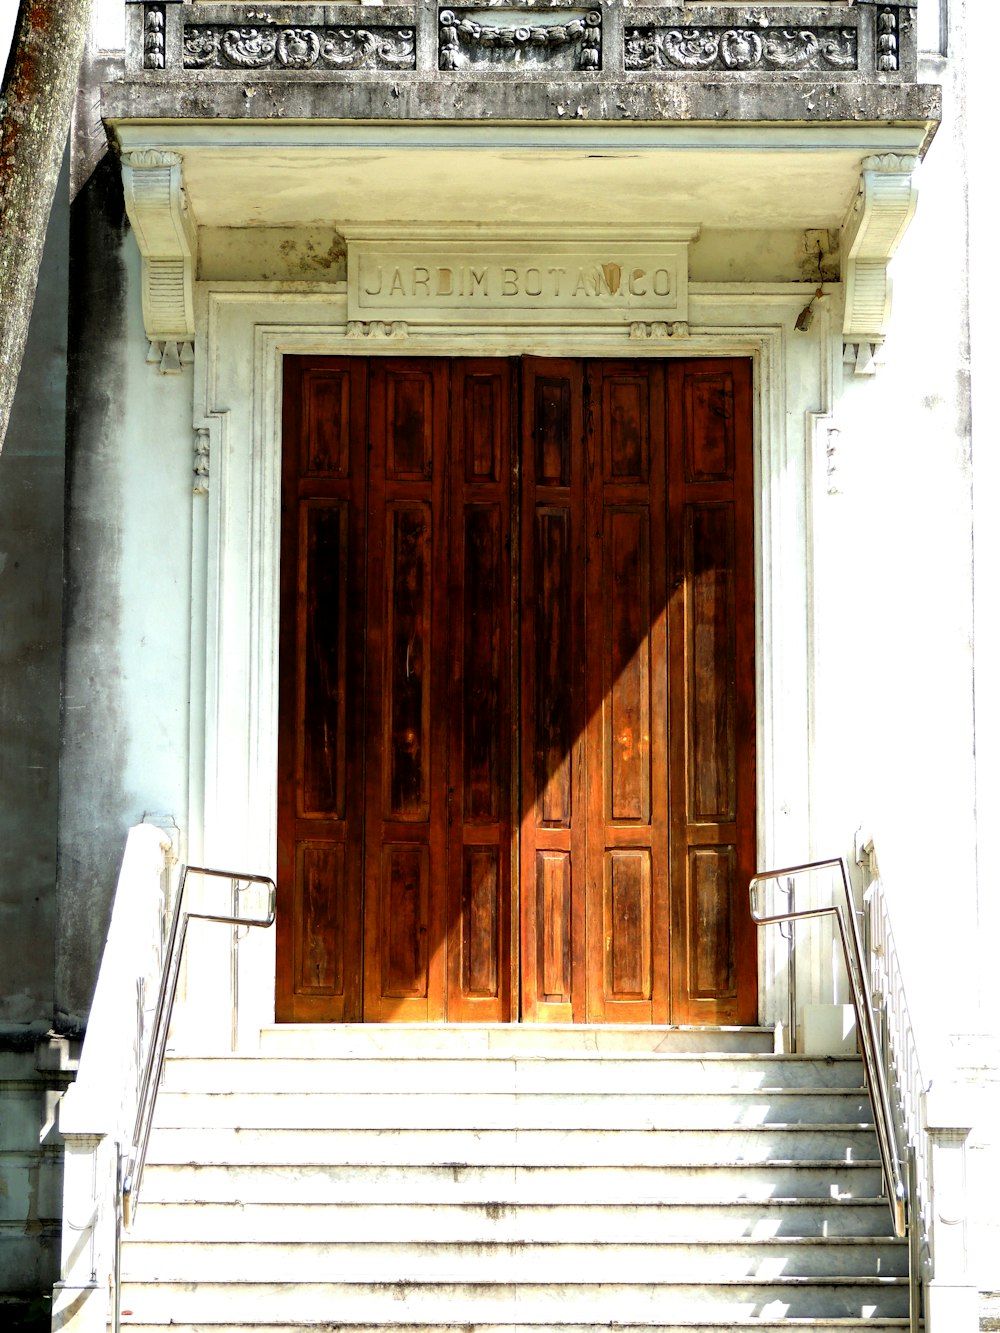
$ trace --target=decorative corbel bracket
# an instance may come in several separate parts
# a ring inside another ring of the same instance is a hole
[[[917,194],[912,178],[917,162],[916,156],[887,153],[866,157],[862,162],[859,190],[843,226],[841,248],[845,289],[845,317],[844,321],[845,361],[853,365],[855,374],[873,374],[876,367],[876,354],[886,335],[891,307],[891,284],[887,270],[889,261],[897,248],[915,211]]]
[[[122,155],[122,171],[126,209],[142,255],[142,297],[144,325],[151,346],[147,360],[159,365],[161,373],[180,373],[183,365],[193,359],[194,317],[193,286],[197,252],[197,229],[182,186],[182,159],[178,153],[149,149],[128,152]]]

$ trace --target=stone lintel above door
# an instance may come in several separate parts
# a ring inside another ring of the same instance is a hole
[[[688,244],[698,233],[691,227],[665,228],[632,238],[627,231],[596,233],[583,229],[493,229],[475,232],[465,228],[355,228],[346,224],[340,228],[347,242],[347,293],[349,322],[404,321],[407,326],[471,324],[602,325],[660,322],[675,326],[687,324]]]

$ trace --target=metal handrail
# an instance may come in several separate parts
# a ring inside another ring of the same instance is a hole
[[[271,877],[186,865],[181,872],[178,893],[173,912],[150,1041],[144,1062],[132,1140],[127,1154],[119,1144],[115,1200],[114,1295],[112,1318],[112,1333],[121,1333],[121,1250],[123,1229],[129,1227],[136,1211],[155,1107],[161,1079],[189,921],[194,918],[238,926],[270,927],[274,923],[276,907],[276,885]],[[185,905],[188,876],[193,874],[229,880],[232,886],[233,912],[229,914],[188,911]],[[242,916],[238,910],[240,893],[251,884],[269,885],[267,912],[258,919]],[[233,1030],[235,1034],[237,996],[233,971]]]
[[[875,1033],[875,1020],[857,920],[851,897],[847,866],[844,858],[834,858],[761,873],[751,879],[749,888],[751,917],[758,926],[831,916],[836,918],[861,1040],[861,1052],[867,1085],[871,1094],[882,1166],[890,1201],[895,1235],[901,1239],[908,1234],[908,1193],[904,1160],[900,1152],[886,1075]],[[840,869],[845,904],[767,914],[759,909],[758,895],[764,882],[834,867]],[[797,1021],[793,1011],[789,1016],[793,1032]]]
[[[174,909],[149,1046],[144,1065],[132,1142],[123,1166],[121,1190],[125,1226],[129,1226],[138,1205],[138,1198],[159,1087],[189,921],[194,918],[239,926],[270,927],[275,921],[276,889],[274,881],[268,876],[241,873],[186,865],[182,870],[177,898]],[[230,914],[188,911],[185,904],[188,877],[193,874],[229,880],[233,887],[234,910]],[[262,884],[269,886],[267,913],[258,919],[244,917],[238,913],[238,897],[243,885]]]

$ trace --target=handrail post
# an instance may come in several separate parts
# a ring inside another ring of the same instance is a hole
[[[970,1272],[969,1255],[966,1167],[966,1143],[971,1130],[968,1090],[952,1085],[932,1086],[923,1095],[923,1118],[930,1146],[930,1250],[933,1257],[933,1274],[925,1284],[925,1333],[976,1333],[979,1327],[978,1288]]]
[[[63,1168],[63,1209],[61,1275],[53,1288],[52,1327],[63,1333],[106,1333],[113,1294],[110,1281],[115,1259],[114,1197],[106,1185],[115,1179],[112,1159],[117,1150],[112,1132],[84,1127],[85,1113],[77,1118],[62,1114],[59,1127],[65,1141]]]
[[[751,917],[758,926],[834,916],[836,920],[861,1042],[861,1052],[867,1085],[870,1093],[881,1160],[896,1236],[905,1236],[907,1224],[907,1191],[887,1083],[875,1034],[870,994],[846,863],[842,857],[757,874],[751,880],[749,888]],[[758,891],[763,883],[790,877],[794,874],[839,868],[845,900],[843,904],[766,914],[761,912],[758,903]]]

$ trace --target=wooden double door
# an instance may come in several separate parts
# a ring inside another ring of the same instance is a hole
[[[753,531],[750,362],[738,361],[288,358],[285,369],[281,580],[277,1015],[282,1020],[730,1023],[756,1019],[756,946],[745,899],[755,860]]]

